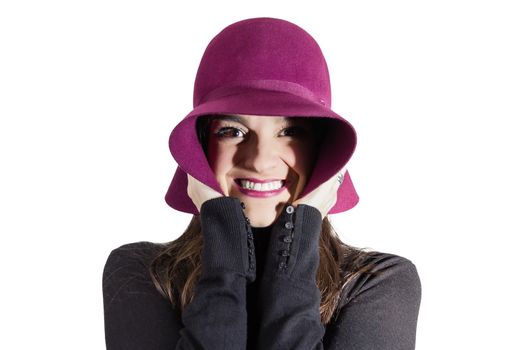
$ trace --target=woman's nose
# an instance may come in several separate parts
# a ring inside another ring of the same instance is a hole
[[[275,168],[279,160],[279,151],[275,141],[257,138],[245,145],[242,154],[244,166],[248,169],[258,173],[265,174],[274,168]]]

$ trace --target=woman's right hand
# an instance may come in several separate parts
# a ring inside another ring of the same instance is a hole
[[[346,169],[343,168],[331,178],[319,186],[311,192],[305,196],[297,199],[293,203],[294,207],[300,204],[305,204],[309,205],[318,209],[322,216],[323,219],[336,203],[338,190],[342,183],[338,181],[339,175],[343,180]]]
[[[223,196],[222,194],[218,192],[191,176],[191,175],[187,174],[188,180],[188,184],[187,191],[188,195],[192,200],[200,213],[201,207],[204,202],[210,199],[217,198]]]

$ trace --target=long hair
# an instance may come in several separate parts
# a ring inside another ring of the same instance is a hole
[[[198,215],[194,215],[185,232],[177,239],[164,245],[163,249],[153,260],[149,268],[150,274],[157,289],[171,304],[173,308],[180,311],[191,302],[194,295],[195,287],[201,274],[201,255],[203,244],[203,239],[200,220]],[[319,245],[320,260],[316,278],[317,284],[321,294],[320,313],[322,324],[328,324],[338,307],[344,287],[361,273],[367,273],[373,268],[372,264],[366,262],[369,252],[346,244],[340,240],[327,217],[324,217],[322,224]]]
[[[201,230],[201,223],[198,215],[194,215],[184,233],[177,239],[166,244],[153,260],[149,268],[149,272],[157,289],[171,304],[173,308],[182,312],[183,308],[192,301],[197,283],[202,271],[201,255],[203,246],[203,236]],[[320,259],[316,277],[316,282],[321,294],[320,313],[322,323],[327,324],[337,310],[341,300],[342,292],[345,286],[361,273],[369,273],[374,266],[366,261],[370,252],[351,246],[341,241],[331,224],[328,217],[323,218],[319,243],[319,255]],[[205,153],[207,149],[207,136],[209,132],[209,127],[212,117],[197,119],[196,130],[201,144]],[[321,130],[323,125],[316,125],[316,130]]]

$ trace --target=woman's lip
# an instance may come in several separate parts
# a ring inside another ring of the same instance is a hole
[[[275,196],[279,194],[284,191],[287,187],[287,181],[284,181],[284,183],[282,187],[278,189],[269,191],[257,191],[244,188],[235,180],[234,182],[241,193],[252,197],[256,197],[260,198]]]
[[[256,183],[268,183],[278,181],[282,181],[286,182],[286,180],[281,179],[277,179],[261,180],[253,178],[236,178],[235,180],[236,182],[242,180],[247,180]]]

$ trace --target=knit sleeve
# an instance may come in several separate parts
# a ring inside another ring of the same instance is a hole
[[[178,330],[182,328],[180,319],[172,308],[170,303],[157,291],[149,274],[148,267],[156,253],[160,250],[162,246],[149,242],[137,242],[124,245],[111,251],[104,267],[102,282],[106,347],[109,350],[117,350],[174,349],[178,339]]]
[[[292,205],[287,205],[273,226],[266,258],[264,271],[259,289],[259,303],[260,324],[258,340],[258,349],[299,349],[303,350],[318,349],[323,349],[322,339],[324,334],[324,327],[321,322],[319,310],[320,306],[320,292],[316,284],[316,274],[319,263],[319,240],[322,220],[321,214],[316,208],[306,205],[298,205],[296,209]]]
[[[204,245],[202,255],[202,274],[196,286],[194,298],[182,311],[182,321],[185,327],[180,331],[181,338],[176,349],[246,349],[247,335],[246,285],[255,279],[255,262],[253,244],[253,236],[248,236],[247,224],[239,199],[231,197],[220,197],[204,202],[201,208],[201,222],[204,239]]]
[[[367,349],[384,350],[413,350],[415,346],[416,327],[421,295],[421,286],[416,267],[408,259],[388,253],[370,252],[370,260],[375,265],[370,274],[364,272],[346,286],[342,293],[345,303],[325,329],[320,320],[320,293],[316,284],[316,273],[319,263],[319,238],[322,221],[320,211],[307,205],[300,205],[296,208],[287,206],[272,229],[263,278],[260,285],[260,303],[259,308],[261,316],[258,343],[258,349],[298,349],[363,350]]]
[[[113,251],[107,261],[103,279],[106,343],[108,350],[124,349],[128,350],[163,349],[178,350],[201,349],[246,349],[247,335],[246,284],[255,279],[255,259],[253,255],[253,236],[248,236],[247,225],[239,199],[229,197],[220,197],[204,202],[201,208],[201,224],[204,241],[202,256],[202,271],[192,301],[179,313],[174,311],[169,304],[155,289],[147,273],[147,266],[143,259],[138,259],[125,246]]]
[[[341,350],[345,349],[362,350],[366,349],[389,350],[415,350],[417,321],[421,297],[421,284],[416,267],[410,260],[394,254],[375,252],[370,257],[375,266],[370,274],[366,273],[359,276],[348,285],[343,292],[345,296],[344,305],[332,320],[327,330],[324,343],[326,348]]]

